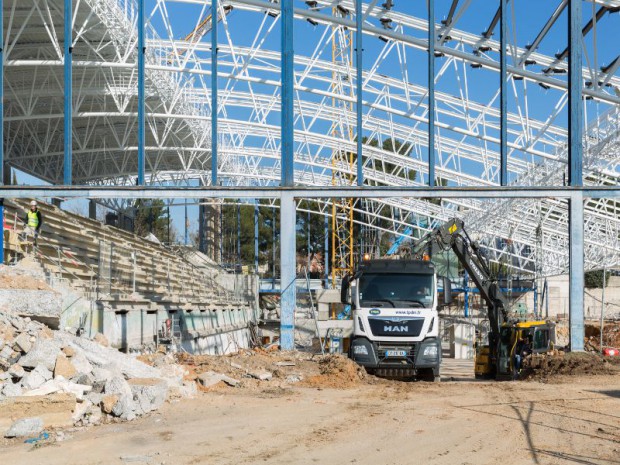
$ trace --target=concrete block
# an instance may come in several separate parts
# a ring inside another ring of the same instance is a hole
[[[98,393],[92,391],[87,394],[86,399],[87,399],[94,405],[99,406],[105,396],[104,394]]]
[[[107,338],[102,334],[101,333],[97,333],[93,338],[93,342],[94,341],[101,345],[105,347],[109,347],[109,342]]]
[[[12,357],[13,350],[9,345],[5,346],[0,351],[0,358],[7,360]]]
[[[14,364],[9,368],[8,373],[13,379],[20,379],[24,377],[26,373],[24,369],[20,365],[16,364]]]
[[[62,348],[62,352],[68,357],[70,358],[76,355],[76,350],[72,347],[68,346]]]
[[[42,365],[39,365],[32,371],[38,373],[46,380],[44,381],[52,380],[53,376],[52,372]]]
[[[39,365],[43,365],[50,371],[54,369],[57,357],[60,350],[60,344],[54,340],[39,339],[27,354],[20,358],[19,363],[22,367],[29,368],[34,368]]]
[[[4,436],[7,438],[36,436],[43,430],[44,424],[41,418],[36,417],[34,418],[23,418],[18,420],[13,423]]]
[[[109,379],[106,383],[104,389],[105,394],[118,394],[124,396],[132,397],[132,393],[131,388],[127,381],[120,377],[116,376]]]
[[[164,380],[158,379],[144,379],[138,378],[129,380],[128,383],[130,385],[136,407],[136,414],[143,414],[151,411],[159,409],[166,399],[168,394],[168,385]]]
[[[82,402],[80,402],[76,403],[75,408],[73,412],[72,419],[75,423],[76,422],[82,418],[90,408],[92,405],[92,403],[86,399]]]
[[[86,356],[82,351],[77,351],[76,352],[74,348],[74,355],[71,356],[71,362],[74,367],[78,373],[89,373],[93,370],[93,366],[88,360]],[[66,347],[63,351],[66,349],[71,349]]]
[[[81,384],[86,385],[93,386],[95,382],[93,377],[91,374],[79,373],[73,377],[69,380],[77,384]],[[103,385],[102,384],[101,389],[103,389]]]
[[[62,376],[66,379],[70,379],[77,374],[77,370],[71,362],[64,354],[60,354],[57,356],[56,363],[54,369],[54,377]]]
[[[197,379],[201,385],[205,387],[209,387],[213,386],[222,381],[222,375],[211,371],[207,371],[198,375]]]
[[[45,377],[36,370],[26,374],[21,380],[21,384],[25,391],[29,391],[34,390],[42,386],[46,381]]]
[[[27,333],[21,333],[14,341],[14,349],[23,353],[27,353],[31,350],[32,346],[30,339],[30,335]]]
[[[114,406],[111,413],[115,416],[119,417],[122,419],[131,421],[136,418],[135,409],[136,411],[136,405],[131,396],[121,395],[119,400]]]
[[[112,394],[103,396],[100,402],[101,408],[102,411],[108,414],[111,414],[114,408],[120,399],[120,395],[116,394]]]
[[[258,379],[262,381],[267,381],[271,380],[273,376],[272,373],[268,372],[250,372],[249,375],[256,379]]]
[[[23,391],[22,387],[18,384],[14,384],[10,382],[5,384],[2,390],[2,395],[6,397],[17,397],[22,395]]]

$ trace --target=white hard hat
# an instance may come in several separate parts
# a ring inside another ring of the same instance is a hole
[[[33,199],[30,203],[31,206],[37,206],[37,202],[34,200]]]

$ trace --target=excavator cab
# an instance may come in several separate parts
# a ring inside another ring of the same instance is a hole
[[[501,380],[510,380],[514,378],[515,372],[515,352],[519,339],[530,340],[532,353],[544,353],[552,349],[555,344],[555,323],[540,320],[536,321],[521,322],[510,324],[504,324],[501,329],[498,351],[498,357],[496,379]]]

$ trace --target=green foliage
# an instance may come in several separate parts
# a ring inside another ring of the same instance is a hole
[[[134,232],[139,236],[143,237],[151,233],[155,235],[161,242],[168,242],[168,236],[170,231],[170,241],[173,242],[176,240],[176,233],[173,229],[169,229],[169,214],[168,209],[163,200],[157,199],[154,200],[140,199],[133,205],[136,209],[136,215],[134,223]]]
[[[585,288],[603,288],[603,270],[595,270],[593,271],[589,271],[584,274],[585,282]],[[605,275],[605,285],[607,286],[609,282],[609,278],[611,274],[608,270]]]

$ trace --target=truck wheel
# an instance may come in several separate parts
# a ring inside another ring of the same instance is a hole
[[[419,369],[417,372],[417,379],[421,381],[434,382],[436,377],[432,368],[427,368],[423,369]]]

